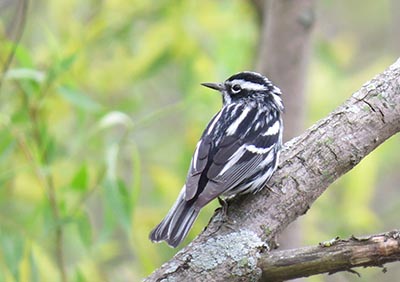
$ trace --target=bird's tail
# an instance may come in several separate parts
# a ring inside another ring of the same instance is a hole
[[[185,201],[184,196],[184,190],[183,188],[178,198],[166,216],[151,232],[149,237],[151,241],[156,242],[162,241],[166,241],[170,246],[175,247],[179,245],[186,236],[198,215],[200,209],[195,208],[192,201]]]

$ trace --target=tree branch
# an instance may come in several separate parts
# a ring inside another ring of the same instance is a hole
[[[280,165],[269,183],[268,188],[254,195],[248,195],[232,199],[229,203],[227,222],[223,222],[222,213],[218,209],[206,229],[191,243],[148,277],[145,281],[196,281],[200,279],[212,281],[259,281],[263,275],[259,265],[262,255],[274,239],[288,224],[307,211],[310,206],[326,189],[335,180],[358,164],[364,157],[391,136],[400,131],[400,58],[396,63],[367,83],[341,106],[313,126],[300,136],[286,143],[282,151]]]
[[[259,266],[262,270],[262,276],[261,281],[285,281],[285,280],[308,276],[320,273],[328,273],[330,274],[341,271],[354,271],[350,268],[358,267],[377,266],[381,266],[386,263],[400,260],[400,231],[392,231],[387,233],[357,238],[354,236],[347,240],[340,240],[336,239],[330,242],[321,243],[317,246],[295,249],[279,251],[265,252],[259,260]]]

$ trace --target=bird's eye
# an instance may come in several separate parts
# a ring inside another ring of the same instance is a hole
[[[242,89],[240,85],[238,84],[234,84],[232,87],[232,91],[235,93],[237,93],[241,91]]]

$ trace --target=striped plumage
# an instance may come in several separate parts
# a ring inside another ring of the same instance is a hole
[[[196,147],[186,181],[174,205],[163,220],[150,234],[150,239],[156,242],[164,240],[171,246],[176,247],[186,236],[194,222],[201,208],[217,197],[222,196],[227,197],[251,192],[255,193],[261,189],[269,179],[276,168],[282,141],[282,132],[283,128],[281,116],[283,109],[280,90],[261,74],[246,71],[233,75],[222,83],[204,83],[203,85],[221,92],[223,99],[223,107],[210,121]]]

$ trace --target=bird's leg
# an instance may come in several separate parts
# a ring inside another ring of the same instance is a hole
[[[228,228],[234,230],[233,226],[233,222],[229,219],[228,214],[228,209],[229,205],[228,201],[225,200],[220,197],[218,197],[218,200],[221,206],[222,214],[221,227],[222,225],[226,228]]]
[[[221,206],[223,215],[222,213],[222,215],[225,222],[226,220],[226,219],[228,211],[228,205],[227,201],[226,201],[220,197],[218,197],[218,201]]]
[[[274,190],[273,184],[271,187],[267,182],[264,186],[264,189],[268,190],[268,192],[276,194],[280,194],[276,191],[276,189]]]
[[[217,209],[222,211],[217,215],[220,215],[220,216],[218,220],[219,223],[215,230],[211,231],[211,234],[215,233],[223,227],[223,228],[227,228],[233,230],[235,230],[233,226],[233,223],[229,220],[228,215],[228,206],[229,206],[228,202],[220,197],[218,197],[218,201],[221,206],[221,207]],[[212,221],[212,220],[213,219],[209,220]],[[214,214],[215,215],[216,217],[216,214]]]
[[[213,222],[214,217],[215,217],[219,218],[217,219],[219,223],[215,230],[211,231],[211,234],[213,234],[219,230],[227,221],[227,216],[228,204],[225,200],[220,197],[218,197],[218,202],[222,206],[215,210],[221,210],[221,213],[214,213],[213,217],[211,218],[209,224],[212,220]],[[207,230],[207,227],[206,228]]]

